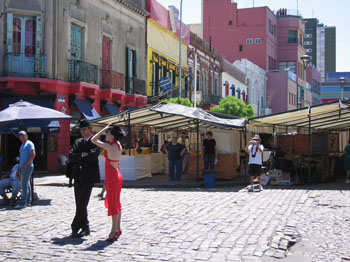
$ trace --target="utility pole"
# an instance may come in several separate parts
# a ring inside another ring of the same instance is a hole
[[[182,57],[181,59],[182,51],[182,4],[183,0],[181,0],[180,3],[180,23],[179,40],[179,97],[181,97],[182,85]]]
[[[196,102],[197,91],[196,88],[197,90],[197,53],[195,53],[194,58],[194,106],[196,109],[196,104],[197,100]]]

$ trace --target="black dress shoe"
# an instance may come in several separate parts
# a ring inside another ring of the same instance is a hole
[[[78,235],[80,236],[78,237],[82,237],[90,235],[90,230],[88,229],[83,229],[85,230],[81,230]]]
[[[79,232],[73,231],[72,232],[71,237],[75,238],[80,237],[78,233]]]

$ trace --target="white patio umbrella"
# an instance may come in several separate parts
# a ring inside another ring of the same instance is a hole
[[[10,124],[17,121],[21,121],[25,126],[24,120],[47,120],[51,121],[58,120],[67,120],[73,117],[67,115],[56,110],[45,107],[39,106],[22,100],[20,101],[9,105],[9,107],[1,111],[0,112],[0,124],[2,125],[6,124]]]

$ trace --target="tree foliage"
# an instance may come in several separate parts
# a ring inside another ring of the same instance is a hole
[[[234,116],[241,117],[249,118],[254,117],[255,113],[254,112],[254,108],[249,104],[250,105],[245,104],[242,100],[237,98],[233,96],[227,96],[224,98],[222,98],[217,106],[211,108],[211,111],[230,115]]]
[[[193,106],[189,99],[187,98],[175,97],[177,98],[170,98],[162,100],[162,101],[171,103],[185,105],[183,106],[193,107]]]

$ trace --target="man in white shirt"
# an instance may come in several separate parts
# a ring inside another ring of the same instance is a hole
[[[264,147],[261,143],[261,139],[260,139],[259,135],[255,135],[245,148],[245,150],[249,155],[249,161],[248,166],[249,164],[250,180],[250,186],[249,191],[253,191],[254,187],[254,180],[256,176],[258,177],[259,185],[259,190],[262,191],[263,189],[261,182],[261,174],[262,158]]]

